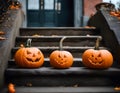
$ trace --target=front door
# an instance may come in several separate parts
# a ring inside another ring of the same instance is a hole
[[[74,11],[73,6],[73,0],[27,0],[27,26],[30,27],[72,27],[73,25],[74,20],[73,22],[74,17],[73,19],[74,12],[73,9]]]

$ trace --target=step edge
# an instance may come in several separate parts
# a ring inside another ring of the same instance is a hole
[[[79,36],[74,35],[76,36],[69,36],[71,35],[67,36],[63,35],[65,36],[60,35],[62,36],[55,35],[51,36],[53,35],[49,36],[51,35],[47,36],[41,36],[43,35],[39,36],[17,36],[16,39],[27,38],[33,38],[31,39],[38,38],[36,39],[43,38],[48,38],[46,39],[51,38],[57,38],[68,37],[65,39],[72,38],[96,38],[100,36],[101,35],[89,35],[87,36],[88,35]]]
[[[120,90],[118,91],[114,89],[116,88],[112,87],[15,87],[17,93],[119,93],[120,91]],[[7,87],[6,89],[4,91],[7,91]],[[5,93],[7,92],[3,92]]]
[[[76,75],[91,76],[105,76],[103,77],[108,76],[120,77],[119,72],[120,74],[120,69],[112,67],[108,69],[89,69],[85,67],[71,67],[67,69],[56,69],[52,67],[41,67],[33,69],[21,68],[15,67],[17,68],[8,68],[5,70],[6,76],[17,76],[17,77],[22,75],[23,76],[36,75],[40,76],[38,75],[42,76],[41,75],[43,76],[54,75],[52,76],[57,75],[64,75],[62,76],[66,75],[64,76],[68,75],[66,76],[71,75]],[[24,72],[26,73],[22,73],[22,71]],[[20,74],[15,74],[18,73]]]
[[[48,30],[46,29],[50,30],[48,29],[53,29],[58,30],[56,29],[60,30],[64,29],[62,30],[66,29],[70,30],[68,29],[72,30],[70,29],[76,30],[87,29],[91,29],[89,30],[93,29],[93,30],[98,28],[93,27],[87,28],[89,27],[21,27],[20,30],[25,29],[32,29],[36,30],[37,29],[38,30],[39,29],[43,30],[42,29]]]

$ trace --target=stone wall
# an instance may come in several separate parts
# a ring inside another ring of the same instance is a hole
[[[84,0],[84,15],[86,16],[90,16],[91,14],[96,12],[95,5],[102,2],[102,0]]]
[[[23,19],[23,12],[20,10],[9,10],[6,14],[6,16],[2,23],[0,23],[0,31],[2,31],[6,33],[4,34],[6,35],[2,36],[6,38],[6,40],[0,40],[0,88],[2,88],[4,84],[4,79],[5,79],[4,77],[6,67],[7,69],[8,60],[9,60],[11,56],[10,53],[11,55],[11,50],[14,45],[15,39],[15,37],[19,34],[18,31],[19,33],[19,28],[21,27]],[[5,19],[7,18],[8,20]]]
[[[88,25],[86,24],[89,18],[92,14],[96,13],[95,5],[102,2],[104,0],[83,0],[83,8],[84,6],[83,11],[83,16],[84,14],[83,19],[83,26]]]

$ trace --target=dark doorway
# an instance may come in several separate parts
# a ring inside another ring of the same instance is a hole
[[[27,26],[30,27],[73,27],[74,25],[74,4],[73,0],[27,0]]]

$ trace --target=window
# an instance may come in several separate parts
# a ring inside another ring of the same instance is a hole
[[[53,10],[54,8],[54,0],[44,0],[44,9],[47,10]]]
[[[28,0],[28,9],[31,10],[38,10],[39,8],[39,0]]]
[[[120,3],[120,0],[103,0],[103,2],[110,2],[114,4],[117,9],[119,7],[118,3]]]

